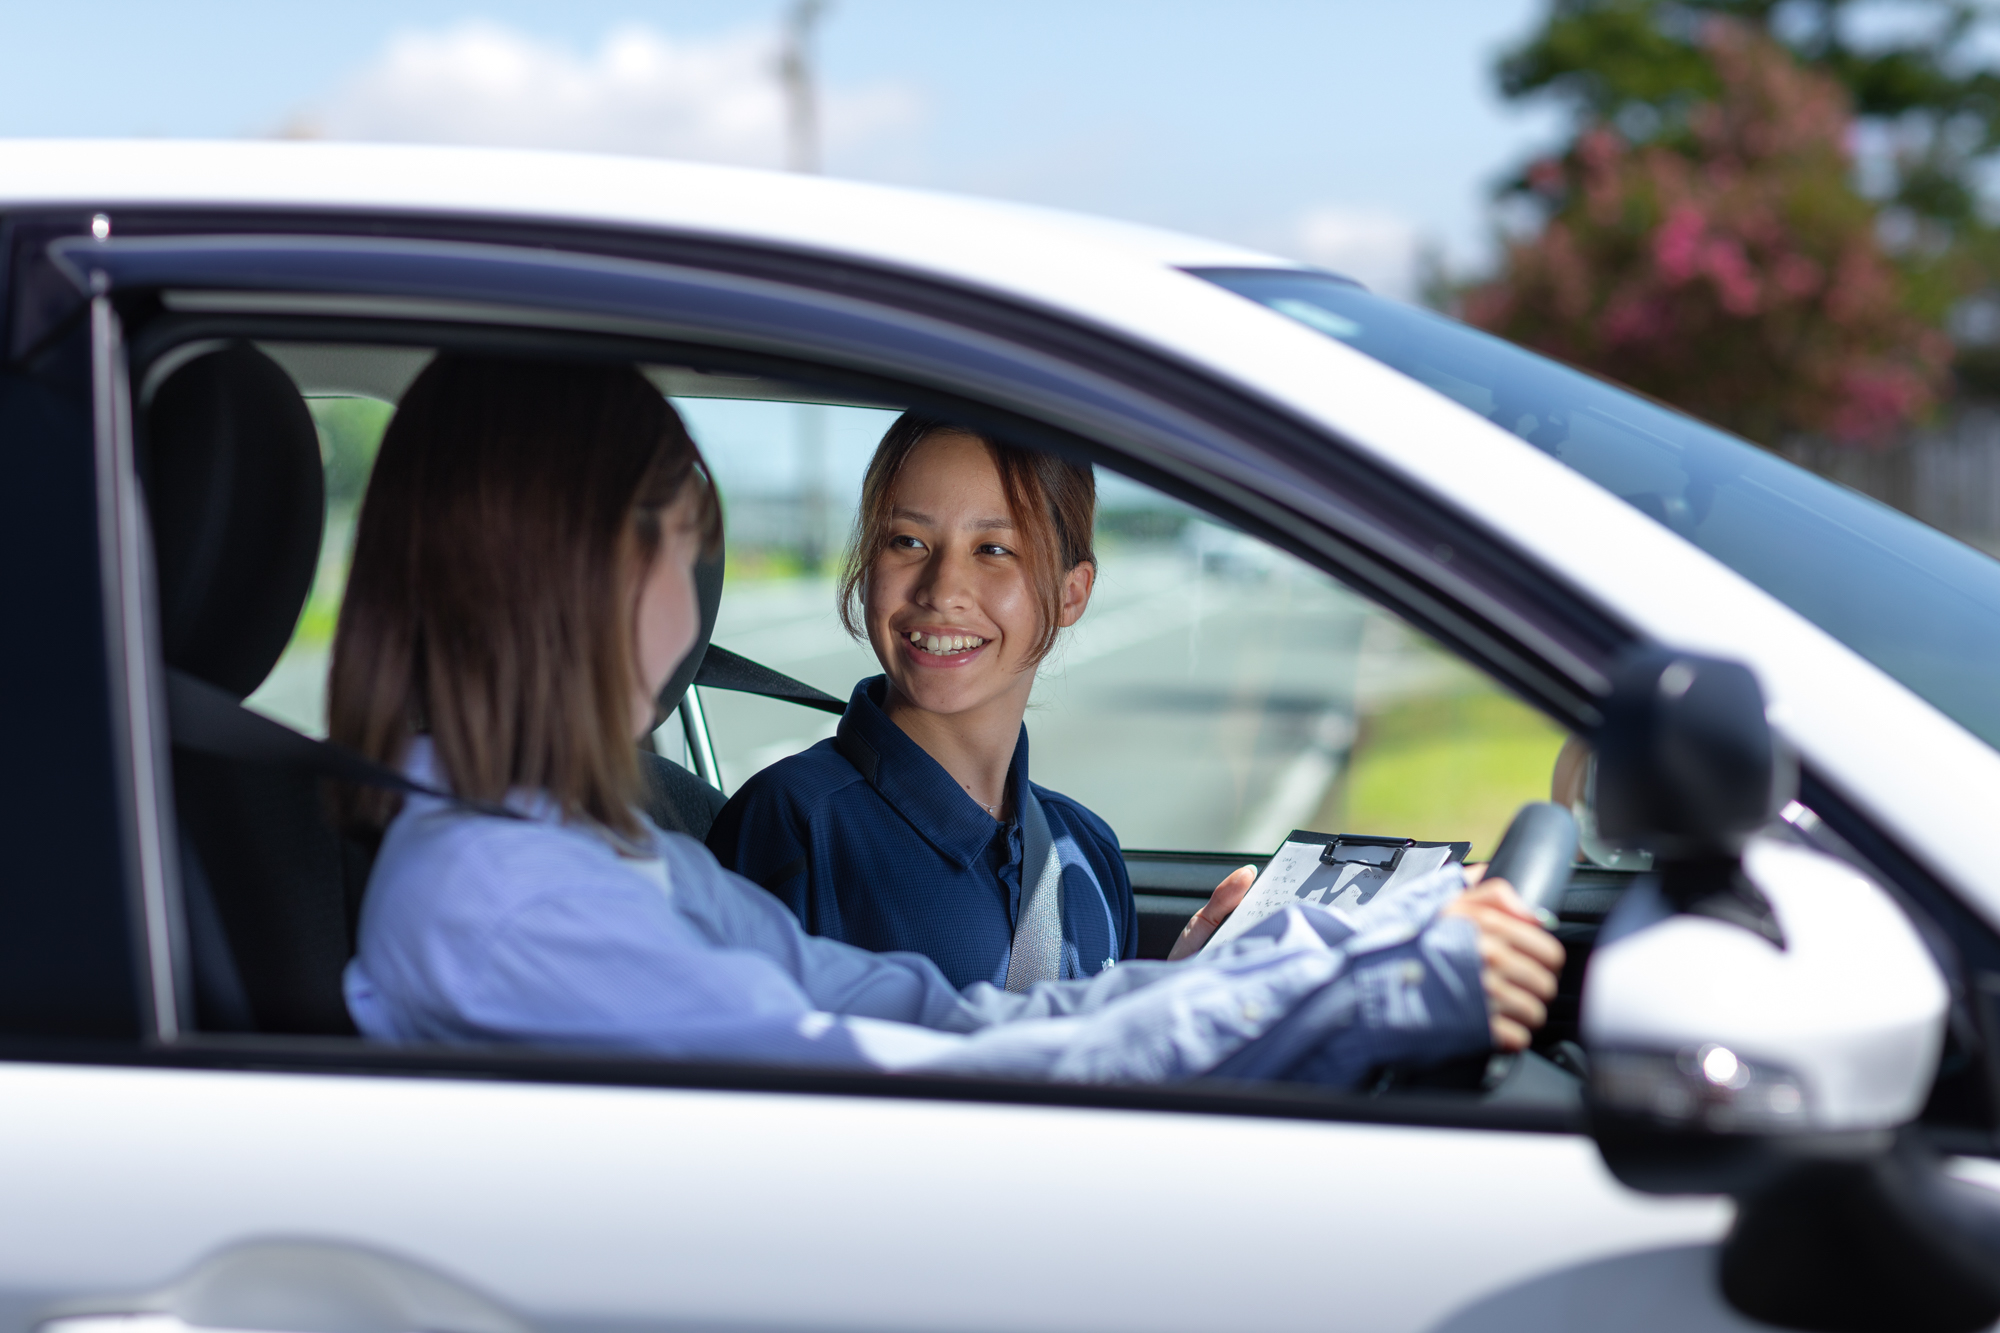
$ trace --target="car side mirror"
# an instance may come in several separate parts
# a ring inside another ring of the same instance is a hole
[[[2000,1314],[2000,1207],[1970,1199],[1908,1128],[1921,1112],[1937,1071],[1951,996],[1940,967],[1897,901],[1848,864],[1759,834],[1795,788],[1794,763],[1768,726],[1756,678],[1742,665],[1657,649],[1640,649],[1617,664],[1598,742],[1596,808],[1607,836],[1654,854],[1656,870],[1630,888],[1598,936],[1584,985],[1581,1025],[1590,1066],[1587,1100],[1593,1133],[1607,1166],[1625,1184],[1652,1194],[1731,1193],[1740,1207],[1720,1264],[1723,1293],[1744,1314],[1797,1329],[1984,1328]]]

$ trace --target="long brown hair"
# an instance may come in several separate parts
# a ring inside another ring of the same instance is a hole
[[[997,441],[979,431],[942,418],[907,411],[883,435],[865,473],[861,501],[840,582],[838,608],[843,625],[857,640],[867,636],[860,604],[863,585],[890,538],[891,493],[895,479],[912,453],[931,435],[946,432],[967,435],[982,442],[994,460],[1020,541],[1021,553],[1041,611],[1041,632],[1026,661],[1037,665],[1056,645],[1065,575],[1081,563],[1095,564],[1093,541],[1096,497],[1093,470],[1054,455]]]
[[[700,529],[711,551],[720,543],[720,512],[698,450],[671,405],[630,366],[442,354],[409,387],[385,435],[361,508],[352,566],[333,647],[329,689],[329,737],[384,764],[399,765],[413,735],[427,732],[452,792],[470,800],[498,801],[514,788],[546,793],[566,819],[587,819],[628,838],[640,833],[633,807],[641,787],[629,716],[637,669],[633,627],[637,580],[660,548],[662,514],[690,485],[696,488]],[[401,803],[392,793],[351,788],[335,796],[344,823],[364,835],[380,833]]]

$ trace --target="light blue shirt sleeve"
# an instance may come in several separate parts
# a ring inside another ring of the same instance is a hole
[[[1161,1082],[1199,1076],[1270,1030],[1306,997],[1372,975],[1387,1001],[1347,1007],[1322,1044],[1352,1053],[1336,1065],[1366,1067],[1443,1046],[1476,1051],[1487,1042],[1475,936],[1468,922],[1434,918],[1458,884],[1450,874],[1397,896],[1395,910],[1352,919],[1309,906],[1280,913],[1219,952],[1182,964],[1127,962],[1083,981],[1045,983],[1014,995],[980,982],[958,993],[926,956],[874,953],[806,934],[776,898],[722,868],[703,845],[679,835],[654,832],[658,864],[632,861],[596,832],[543,819],[508,821],[413,797],[386,835],[364,903],[358,951],[344,978],[349,1010],[365,1036],[398,1043],[515,1043],[699,1059],[894,1071],[936,1071],[1088,1082]]]

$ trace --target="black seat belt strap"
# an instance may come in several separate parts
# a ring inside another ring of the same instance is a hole
[[[835,697],[813,687],[711,643],[693,682],[697,685],[779,699],[836,714],[844,713],[847,704]]]
[[[344,747],[313,739],[243,706],[230,692],[170,666],[165,673],[170,737],[174,745],[184,750],[226,758],[294,768],[348,783],[434,798],[482,814],[515,819],[526,817],[498,803],[465,800],[443,790],[421,783]]]

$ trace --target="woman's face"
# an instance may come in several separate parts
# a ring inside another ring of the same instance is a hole
[[[700,622],[692,571],[700,553],[701,539],[695,523],[696,510],[690,487],[661,516],[661,540],[650,568],[641,576],[636,599],[634,635],[639,681],[633,702],[634,734],[642,737],[655,723],[655,697],[694,644]]]
[[[1041,633],[1041,614],[997,467],[987,447],[977,438],[958,432],[937,432],[924,439],[905,461],[890,491],[889,542],[868,573],[864,603],[871,643],[896,692],[915,707],[939,714],[964,714],[1001,700],[1024,705],[1035,676],[1027,661]],[[1085,563],[1069,574],[1059,624],[1071,625],[1083,612],[1094,570]]]

